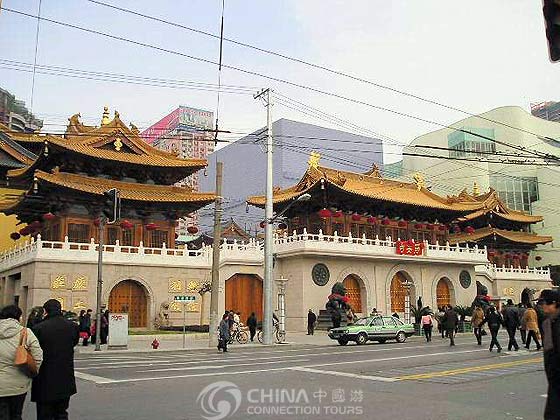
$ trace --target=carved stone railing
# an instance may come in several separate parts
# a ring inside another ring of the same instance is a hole
[[[405,255],[397,254],[397,241],[394,241],[389,237],[384,240],[378,239],[367,239],[366,237],[340,236],[336,234],[332,235],[324,235],[320,230],[318,234],[310,234],[305,230],[300,235],[295,232],[291,235],[277,236],[274,241],[274,252],[279,256],[296,255],[300,253],[327,254],[344,255],[371,258],[391,258],[405,260],[441,260],[453,263],[466,263],[486,264],[488,261],[486,248],[480,248],[476,245],[470,247],[466,245],[462,246],[457,245],[451,246],[448,242],[444,245],[429,244],[428,242],[422,242],[422,251],[420,255]]]
[[[107,245],[103,246],[104,254],[104,263],[115,264],[155,266],[175,266],[209,268],[212,263],[212,246],[205,246],[199,250],[191,250],[179,248],[168,248],[163,243],[161,248],[144,247],[141,241],[140,246],[122,246],[118,241],[113,245]],[[57,241],[43,241],[39,234],[36,240],[32,239],[24,244],[0,254],[0,272],[32,261],[51,261],[85,263],[97,262],[98,254],[98,246],[93,239],[88,243],[81,243],[69,242],[67,236],[63,242]],[[221,262],[255,264],[263,261],[262,245],[252,239],[249,243],[238,242],[221,244]]]
[[[500,267],[493,264],[486,264],[484,265],[476,266],[475,270],[477,274],[483,275],[492,280],[507,280],[511,279],[516,280],[525,280],[529,281],[533,280],[538,281],[551,281],[549,268],[530,268],[532,267],[524,268],[506,267],[504,266]]]

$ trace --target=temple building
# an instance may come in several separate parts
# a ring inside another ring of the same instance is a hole
[[[385,313],[405,313],[409,303],[415,305],[419,301],[434,308],[448,304],[470,305],[477,292],[477,282],[486,285],[496,300],[511,298],[518,301],[524,287],[539,289],[550,287],[549,271],[527,268],[525,254],[537,244],[550,242],[553,238],[531,234],[529,226],[541,219],[522,212],[508,209],[493,191],[482,195],[475,189],[472,195],[465,193],[455,197],[441,197],[429,191],[422,176],[416,173],[413,184],[383,178],[376,166],[364,174],[338,170],[319,165],[320,154],[312,153],[307,170],[298,183],[285,189],[276,188],[273,195],[274,211],[285,214],[286,232],[275,240],[275,274],[287,279],[286,297],[289,325],[295,327],[303,325],[307,308],[324,308],[325,298],[335,282],[343,282],[347,289],[351,305],[356,313],[364,315],[374,308]],[[264,208],[265,202],[263,195],[248,198],[249,205]],[[304,194],[310,194],[309,200],[297,200]]]

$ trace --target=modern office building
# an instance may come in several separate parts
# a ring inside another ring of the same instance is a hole
[[[560,184],[557,180],[560,170],[553,162],[550,167],[522,164],[508,164],[504,161],[532,161],[531,151],[543,152],[560,157],[560,123],[546,120],[537,117],[516,106],[505,106],[457,122],[451,125],[454,129],[442,129],[425,134],[415,139],[405,150],[435,157],[404,156],[402,166],[402,180],[412,179],[416,173],[422,174],[431,190],[439,194],[455,195],[466,189],[477,189],[483,193],[491,189],[495,190],[506,205],[510,208],[544,216],[544,221],[533,226],[533,231],[540,234],[560,238],[560,217],[557,210],[559,200]],[[559,257],[557,245],[553,242],[539,247],[537,251],[532,253],[535,265],[556,265]],[[446,159],[460,157],[471,159],[499,158],[503,163],[493,163]],[[525,153],[507,146],[512,145],[527,148]]]
[[[42,129],[43,121],[36,118],[26,107],[24,101],[16,99],[16,97],[5,90],[0,88],[0,123],[8,127],[8,130],[20,132],[33,132]]]
[[[548,101],[547,102],[531,103],[531,112],[534,116],[551,121],[560,122],[560,102]]]
[[[310,124],[286,119],[281,119],[273,122],[272,127],[275,143],[273,167],[273,183],[276,188],[284,188],[298,181],[308,165],[309,154],[313,151],[320,152],[322,161],[337,169],[364,172],[371,170],[374,165],[381,167],[383,160],[383,152],[381,140]],[[247,136],[214,152],[208,159],[207,176],[200,176],[201,189],[215,190],[215,164],[216,158],[223,163],[223,185],[224,209],[223,220],[233,219],[247,231],[263,230],[259,226],[264,214],[261,210],[246,207],[246,197],[264,193],[266,176],[266,156],[263,145],[265,128],[262,128]],[[201,213],[201,226],[211,234],[212,219],[213,215],[209,209],[203,209]]]
[[[213,112],[185,106],[180,106],[139,134],[149,144],[161,150],[172,153],[183,159],[205,159],[214,151],[213,133],[214,121]],[[194,214],[189,217],[178,221],[177,232],[181,240],[185,240],[188,236],[188,227],[198,226],[198,215]],[[190,187],[195,191],[199,191],[199,174],[195,173],[180,182],[176,185]]]

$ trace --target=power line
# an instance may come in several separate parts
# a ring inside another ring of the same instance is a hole
[[[454,131],[458,131],[491,141],[515,149],[531,153],[538,157],[542,157],[554,160],[560,160],[560,157],[536,151],[528,151],[525,147],[513,145],[503,142],[463,129],[453,127],[449,125],[385,107],[373,104],[332,92],[327,91],[276,77],[270,76],[250,70],[230,65],[222,64],[223,67],[240,72],[263,78],[288,85],[350,102],[393,114],[450,129]],[[87,28],[72,24],[38,16],[5,7],[0,9],[13,13],[32,18],[43,20],[47,22],[102,36],[112,39],[155,50],[158,51],[180,56],[197,61],[217,66],[220,64],[215,61],[169,49],[119,36],[100,31]]]
[[[294,62],[363,83],[401,95],[444,108],[462,113],[471,117],[475,117],[483,120],[538,137],[544,137],[548,139],[554,140],[546,136],[542,136],[531,131],[473,113],[454,106],[448,105],[433,99],[426,98],[419,95],[386,85],[322,65],[274,51],[256,46],[234,39],[223,37],[223,40],[231,43],[237,45]],[[146,19],[172,26],[217,39],[220,39],[220,36],[198,29],[157,17],[117,6],[97,0],[86,0],[91,3],[110,8]]]

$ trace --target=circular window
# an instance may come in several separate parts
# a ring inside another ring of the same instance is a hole
[[[472,280],[471,281],[471,276],[469,272],[465,270],[462,270],[459,276],[459,280],[462,287],[466,289],[470,287]]]
[[[314,283],[320,286],[323,286],[327,284],[329,280],[330,276],[330,274],[328,268],[325,264],[321,263],[318,263],[313,267],[312,272],[312,278]]]

